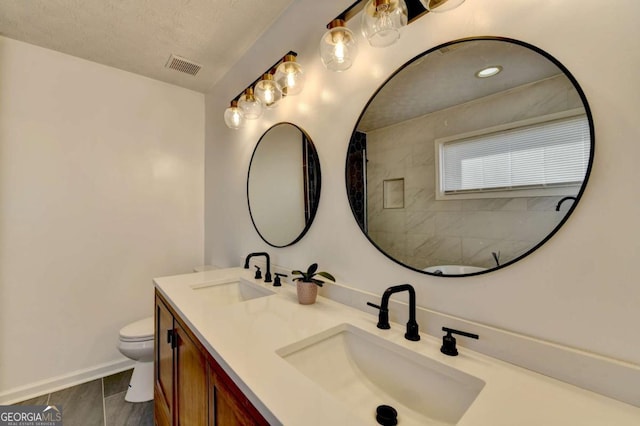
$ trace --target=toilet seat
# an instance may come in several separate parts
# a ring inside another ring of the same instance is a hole
[[[154,317],[148,317],[127,325],[121,329],[119,333],[121,342],[140,342],[152,340],[154,339]]]

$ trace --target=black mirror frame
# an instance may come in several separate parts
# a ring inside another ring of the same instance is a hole
[[[295,244],[303,238],[311,226],[315,218],[320,200],[321,188],[321,170],[319,156],[314,144],[311,138],[307,132],[296,124],[289,122],[278,122],[273,125],[262,134],[253,151],[249,164],[247,173],[246,194],[247,204],[251,220],[254,228],[262,240],[270,246],[276,248],[284,248]],[[275,127],[284,124],[294,126],[300,131],[309,150],[308,155],[312,155],[316,164],[315,177],[316,182],[315,184],[314,197],[309,208],[308,215],[304,228],[298,236],[290,243],[283,245],[276,245],[270,242],[260,231],[256,225],[251,208],[251,204],[249,198],[249,179],[251,170],[251,166],[258,147],[267,133]]]
[[[421,270],[406,264],[392,257],[373,241],[365,231],[357,219],[357,213],[352,200],[349,196],[349,150],[347,150],[347,158],[345,168],[345,180],[346,194],[355,222],[368,240],[375,248],[392,261],[402,266],[425,275],[449,278],[458,278],[486,274],[509,266],[525,258],[543,245],[557,233],[571,215],[580,201],[587,185],[593,164],[595,151],[595,134],[592,113],[585,94],[575,78],[565,66],[549,53],[531,44],[512,38],[488,36],[478,36],[459,39],[441,44],[417,55],[405,63],[395,71],[380,85],[367,102],[357,120],[348,146],[351,146],[355,133],[356,135],[358,125],[370,104],[389,81],[411,64],[430,53],[448,46],[469,41],[479,41],[484,40],[509,42],[532,50],[544,57],[558,67],[571,82],[578,93],[583,104],[589,125],[590,139],[590,148],[589,159],[585,176],[575,201],[558,224],[545,238],[521,255],[498,266],[477,272],[456,275],[450,274],[438,274]]]

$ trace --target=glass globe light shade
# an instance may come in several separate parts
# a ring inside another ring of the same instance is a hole
[[[448,11],[456,8],[462,4],[466,0],[419,0],[422,4],[429,12],[440,13]]]
[[[358,51],[356,42],[352,31],[345,26],[345,20],[337,19],[330,23],[329,29],[322,37],[320,44],[320,54],[323,65],[329,70],[338,72],[346,70],[352,66]]]
[[[278,65],[274,78],[277,86],[284,96],[300,94],[304,86],[304,74],[301,66],[297,63],[294,55],[286,55],[283,63]]]
[[[226,125],[231,129],[238,129],[243,127],[245,121],[242,112],[238,107],[238,102],[234,100],[230,105],[224,112],[224,120]]]
[[[278,101],[282,98],[282,94],[277,87],[272,74],[264,74],[261,80],[255,85],[254,90],[255,97],[267,108],[272,108],[278,105]]]
[[[253,120],[258,118],[262,115],[263,111],[263,106],[261,102],[254,95],[253,88],[247,88],[243,94],[238,101],[238,105],[243,114],[244,118],[249,120]]]
[[[407,8],[404,0],[369,0],[365,6],[362,15],[361,29],[363,34],[371,46],[376,47],[386,47],[396,42],[400,36],[400,31],[403,26],[407,25]]]

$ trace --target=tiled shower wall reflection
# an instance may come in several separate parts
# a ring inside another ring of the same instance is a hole
[[[503,198],[435,201],[435,139],[486,128],[502,124],[581,107],[582,103],[571,83],[562,75],[536,83],[535,97],[531,96],[531,87],[511,90],[386,127],[367,132],[368,156],[367,170],[368,200],[368,232],[371,239],[383,250],[396,259],[418,269],[436,265],[457,264],[486,267],[496,266],[491,252],[500,252],[500,262],[504,263],[526,252],[543,239],[561,221],[571,203],[564,203],[560,212],[555,211],[556,204],[562,197]],[[404,178],[405,186],[404,209],[383,209],[383,180]]]

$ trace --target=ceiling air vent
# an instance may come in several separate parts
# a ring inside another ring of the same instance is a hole
[[[166,67],[177,71],[195,76],[199,71],[203,67],[195,63],[186,59],[172,54],[169,59],[165,66]]]

